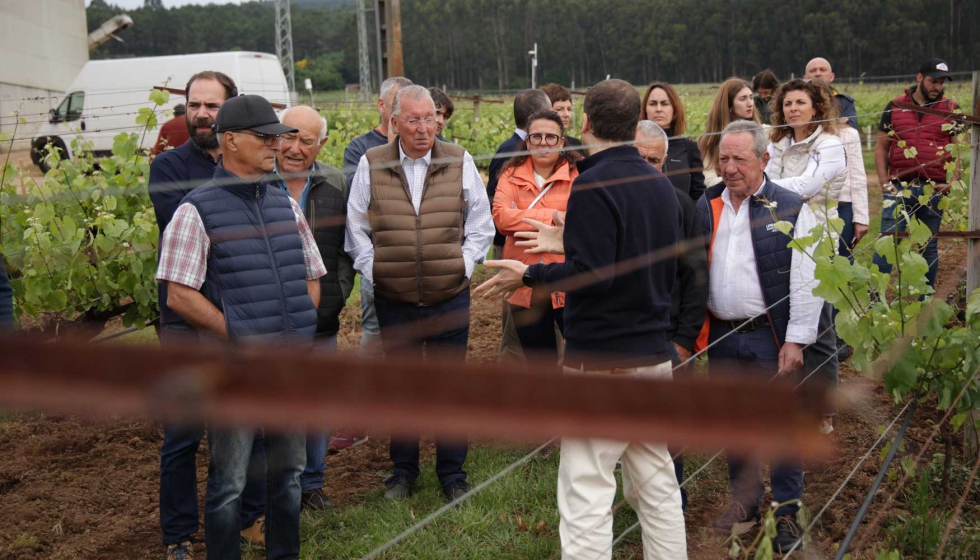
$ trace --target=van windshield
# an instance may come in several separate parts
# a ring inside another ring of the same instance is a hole
[[[84,103],[84,92],[80,91],[74,92],[65,97],[57,109],[52,111],[51,118],[51,123],[75,121],[82,117],[82,111]]]

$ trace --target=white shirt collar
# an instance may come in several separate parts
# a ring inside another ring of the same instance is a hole
[[[727,187],[721,192],[721,197],[724,203],[730,206],[735,207],[732,203],[729,189]],[[758,195],[761,190],[765,185],[766,181],[766,177],[764,173],[763,177],[762,182],[756,190],[754,194],[749,196],[751,197]]]
[[[431,163],[431,156],[432,152],[431,148],[423,157],[415,159],[410,157],[404,152],[400,139],[399,139],[398,143],[399,151],[399,161],[402,162],[407,158],[412,161],[417,161],[417,159],[420,159],[424,160],[427,166]]]
[[[528,133],[522,129],[516,128],[515,130],[515,134],[517,134],[522,140],[526,140]]]

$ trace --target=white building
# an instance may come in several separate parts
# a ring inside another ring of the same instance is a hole
[[[17,120],[9,115],[18,109],[28,123],[17,125],[16,138],[26,138],[15,143],[15,149],[27,149],[29,140],[41,122],[46,120],[49,109],[55,107],[67,88],[88,59],[88,37],[85,6],[85,0],[0,0],[0,107],[0,132],[13,132]],[[7,151],[8,143],[0,151]]]

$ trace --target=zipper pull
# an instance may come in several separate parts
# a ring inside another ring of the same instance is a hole
[[[255,185],[255,199],[258,200],[260,196],[259,188],[258,185]]]

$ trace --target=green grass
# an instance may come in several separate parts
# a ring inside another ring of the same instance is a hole
[[[548,559],[559,555],[558,515],[556,501],[556,486],[559,454],[556,448],[535,457],[496,481],[462,505],[445,513],[428,526],[414,533],[380,557],[390,559],[475,560],[494,559]],[[422,465],[422,473],[413,496],[407,500],[393,503],[384,501],[382,481],[388,472],[378,472],[378,487],[367,494],[361,503],[329,512],[311,514],[305,512],[302,517],[302,558],[357,559],[387,542],[445,504],[431,461]],[[472,445],[466,464],[470,482],[475,486],[493,476],[531,451],[531,447],[489,443]],[[615,548],[614,559],[634,558],[641,541],[640,530],[634,530]],[[619,535],[638,521],[636,515],[627,504],[616,513],[614,524],[614,535]],[[724,473],[724,462],[718,460],[691,485],[691,492],[698,492],[698,482],[721,477]],[[704,463],[705,457],[689,456],[689,472],[693,472]],[[621,492],[617,492],[617,502],[622,499]]]

